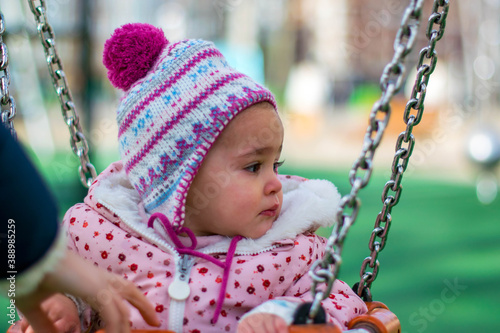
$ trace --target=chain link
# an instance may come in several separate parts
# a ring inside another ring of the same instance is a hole
[[[9,61],[7,45],[3,42],[3,38],[5,31],[5,22],[3,13],[0,10],[0,91],[1,121],[10,131],[12,136],[17,139],[17,134],[15,130],[13,120],[16,114],[16,106],[15,99],[10,94],[9,87],[10,89],[10,72],[8,67]]]
[[[33,0],[28,0],[31,11],[33,14],[37,25],[37,29],[46,56],[46,60],[51,78],[61,106],[61,109],[64,120],[68,127],[70,134],[70,144],[73,151],[80,161],[79,171],[80,179],[83,185],[88,188],[96,177],[96,172],[95,168],[89,159],[88,152],[89,152],[88,143],[83,133],[75,107],[72,96],[66,77],[61,60],[58,54],[55,44],[55,35],[52,27],[49,23],[47,17],[45,1],[41,0],[37,1]]]
[[[415,139],[412,133],[414,127],[420,123],[424,109],[424,102],[429,79],[437,64],[437,54],[435,50],[436,42],[443,37],[449,5],[449,0],[435,0],[432,13],[429,17],[426,36],[429,44],[420,51],[415,82],[408,102],[404,112],[403,119],[407,127],[399,136],[396,143],[394,159],[391,170],[392,174],[390,180],[386,183],[382,192],[382,198],[383,207],[377,217],[373,231],[369,241],[370,254],[363,262],[360,272],[360,280],[357,291],[360,296],[365,288],[370,288],[372,283],[376,278],[379,268],[378,255],[385,245],[392,219],[391,214],[392,208],[398,204],[402,190],[401,182],[415,144]],[[439,30],[434,29],[435,24],[439,26]],[[412,110],[416,110],[416,114],[411,114]],[[384,227],[379,223],[385,222]]]
[[[404,80],[405,70],[404,62],[407,55],[411,52],[417,36],[422,10],[423,0],[413,0],[405,11],[394,44],[394,57],[384,68],[380,81],[382,96],[374,105],[370,113],[368,126],[365,136],[361,154],[354,163],[349,175],[352,190],[341,199],[336,217],[337,221],[328,240],[325,256],[311,267],[309,274],[312,278],[313,303],[309,315],[312,319],[317,314],[322,300],[328,297],[339,270],[344,240],[349,229],[355,221],[360,205],[357,193],[367,185],[372,172],[374,154],[381,140],[391,113],[390,101],[401,87]],[[414,126],[420,122],[424,108],[423,104],[428,80],[436,65],[437,55],[434,49],[436,42],[443,36],[449,4],[447,0],[435,0],[427,31],[429,45],[421,50],[417,70],[417,76],[410,99],[405,110],[404,118],[407,128],[397,139],[395,156],[393,161],[391,178],[386,184],[382,192],[383,207],[377,218],[369,242],[370,255],[362,263],[360,273],[361,278],[357,290],[359,295],[370,295],[367,300],[371,300],[370,286],[377,276],[379,268],[378,253],[385,247],[392,220],[391,210],[399,201],[402,190],[401,182],[415,143],[412,131]],[[417,115],[410,114],[412,109],[417,110]],[[365,172],[363,176],[357,174],[361,171]],[[331,271],[329,275],[325,274],[326,270]],[[433,28],[437,23],[439,30]],[[425,60],[431,64],[424,64]],[[322,283],[325,287],[319,288]]]

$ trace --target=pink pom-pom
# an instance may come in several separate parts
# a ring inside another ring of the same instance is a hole
[[[149,24],[137,23],[124,25],[116,29],[112,35],[106,42],[104,46],[103,58],[103,62],[108,70],[108,77],[112,84],[116,87],[127,91],[136,81],[146,76],[147,72],[149,71],[168,42],[162,30]]]

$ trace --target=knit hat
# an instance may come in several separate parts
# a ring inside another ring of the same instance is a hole
[[[275,100],[271,92],[247,76],[230,67],[223,56],[211,42],[199,40],[187,40],[171,43],[165,38],[162,30],[148,24],[125,24],[116,30],[105,43],[103,61],[108,70],[108,77],[114,86],[125,91],[117,110],[119,149],[126,173],[130,181],[140,194],[147,213],[162,212],[176,225],[181,225],[184,220],[185,201],[188,189],[204,158],[218,136],[228,123],[241,111],[256,103],[267,101],[276,108]]]

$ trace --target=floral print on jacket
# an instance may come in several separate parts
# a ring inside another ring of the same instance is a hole
[[[292,176],[282,176],[284,199],[282,213],[271,229],[259,239],[243,239],[238,242],[227,281],[223,281],[223,268],[215,262],[196,256],[189,256],[183,261],[172,241],[162,228],[147,228],[148,215],[144,212],[139,197],[126,178],[121,162],[115,162],[96,179],[83,203],[77,204],[68,210],[63,221],[70,239],[69,248],[101,268],[122,276],[137,285],[154,305],[162,324],[161,328],[181,332],[235,332],[238,320],[247,312],[268,300],[279,299],[295,302],[312,301],[311,282],[308,271],[313,263],[325,253],[326,239],[313,233],[318,227],[331,225],[339,196],[335,187],[327,181],[307,180]],[[354,317],[367,311],[365,304],[344,282],[337,280],[329,297],[323,303],[329,321],[345,329],[348,322]],[[199,236],[195,250],[226,264],[227,252],[231,239],[223,236]],[[169,286],[176,280],[181,279],[181,274],[186,275],[185,281],[189,286],[187,298],[180,300],[175,291],[169,291]],[[138,329],[152,329],[144,321],[136,309],[131,307],[131,327]],[[217,315],[216,310],[221,292],[223,300]],[[181,239],[188,247],[189,239]],[[225,290],[220,288],[227,283]]]

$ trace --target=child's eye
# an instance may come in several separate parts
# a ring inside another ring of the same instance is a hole
[[[284,163],[284,161],[279,161],[281,162],[275,162],[273,166],[274,172],[277,173],[278,173],[278,168],[282,166]]]
[[[252,164],[244,168],[246,170],[250,172],[255,173],[259,171],[261,167],[261,163],[255,163],[253,164]]]

